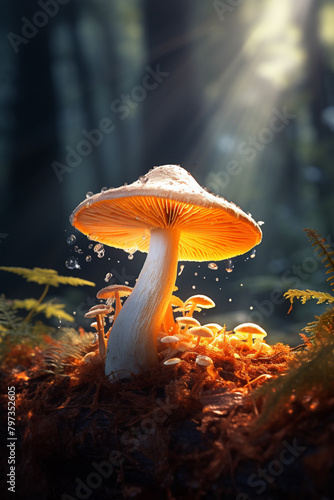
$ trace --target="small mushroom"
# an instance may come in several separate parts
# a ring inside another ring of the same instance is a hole
[[[168,349],[162,352],[166,353],[165,354],[165,359],[167,359],[173,355],[178,351],[176,348],[177,343],[179,342],[179,338],[175,336],[166,336],[162,338],[160,342],[163,343],[168,344]]]
[[[194,311],[197,307],[201,309],[206,308],[204,309],[216,307],[214,301],[209,297],[205,295],[195,295],[190,297],[189,296],[184,305],[186,309],[190,304],[190,308],[187,314],[188,316],[192,316],[192,315]]]
[[[190,327],[194,327],[201,326],[199,321],[194,318],[186,316],[176,317],[176,321],[182,328],[183,326],[183,330],[182,330],[184,334],[187,333],[188,328]]]
[[[104,317],[112,312],[112,308],[108,307],[108,305],[100,304],[92,307],[84,316],[86,318],[96,318],[97,326],[98,337],[99,347],[99,352],[102,359],[104,359],[105,353],[104,330]]]
[[[109,337],[105,368],[105,373],[112,381],[129,376],[129,373],[140,373],[157,365],[158,357],[156,338],[165,316],[172,295],[177,274],[178,260],[187,261],[215,261],[224,260],[247,252],[261,241],[262,233],[258,224],[238,207],[222,198],[209,193],[197,183],[189,173],[177,165],[164,165],[153,169],[145,175],[145,183],[142,177],[134,183],[99,193],[82,202],[74,211],[71,217],[72,225],[95,241],[131,252],[137,251],[148,252],[147,257],[132,293],[126,301],[113,326],[112,333]]]
[[[198,355],[195,361],[198,365],[206,367],[211,366],[213,363],[212,359],[210,357],[202,355]]]
[[[111,299],[115,300],[115,304],[116,304],[115,308],[114,321],[115,321],[122,307],[121,300],[122,297],[129,296],[134,288],[124,285],[116,285],[111,285],[103,288],[97,293],[96,297],[99,299]]]
[[[252,339],[254,338],[259,339],[263,339],[267,334],[265,330],[258,325],[254,323],[244,323],[239,325],[234,328],[234,331],[237,336],[242,339],[245,339],[248,346],[248,347],[252,348]]]
[[[212,339],[214,335],[212,331],[209,328],[201,326],[199,327],[194,327],[189,329],[188,332],[190,334],[194,336],[197,336],[197,341],[196,346],[198,346],[200,342],[201,338],[208,338]]]
[[[167,308],[165,316],[163,322],[163,327],[164,331],[168,334],[174,335],[178,333],[179,333],[179,327],[177,323],[175,322],[173,312],[173,306],[176,307],[174,306],[182,307],[183,305],[183,301],[176,296],[172,295]]]
[[[175,365],[180,363],[181,361],[181,359],[179,358],[171,358],[169,359],[168,359],[164,361],[164,365]]]

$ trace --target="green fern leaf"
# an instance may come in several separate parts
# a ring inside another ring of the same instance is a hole
[[[51,269],[47,269],[35,267],[36,268],[31,269],[19,267],[11,267],[1,266],[0,269],[9,272],[20,275],[24,278],[29,282],[35,282],[41,284],[57,287],[61,284],[67,284],[73,286],[81,286],[86,285],[91,286],[95,286],[95,283],[85,280],[79,278],[62,276],[58,275],[57,271]]]
[[[50,301],[45,303],[39,304],[37,300],[33,298],[30,298],[22,300],[13,300],[13,309],[24,309],[29,311],[34,310],[34,313],[39,314],[44,314],[46,318],[56,317],[61,318],[67,321],[72,322],[74,321],[74,317],[64,311],[65,305],[63,304],[57,304]]]

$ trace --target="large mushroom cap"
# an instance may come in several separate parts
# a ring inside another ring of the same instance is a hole
[[[137,250],[147,252],[149,248],[151,230],[159,228],[173,228],[181,230],[179,249],[179,260],[192,261],[222,260],[245,253],[260,242],[262,237],[261,229],[252,218],[235,205],[218,196],[209,193],[199,185],[187,171],[176,165],[165,165],[153,169],[133,183],[99,193],[83,201],[74,211],[71,217],[71,224],[91,238],[104,244],[133,252]]]

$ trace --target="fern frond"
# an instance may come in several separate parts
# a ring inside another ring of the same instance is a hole
[[[86,285],[91,286],[95,286],[95,283],[85,280],[79,278],[62,276],[58,275],[57,271],[52,269],[48,269],[40,268],[36,267],[32,269],[17,267],[11,267],[1,266],[0,269],[9,272],[19,275],[26,279],[28,282],[30,281],[51,286],[57,287],[61,284],[67,284],[73,286],[81,286]]]
[[[14,331],[18,330],[22,322],[22,320],[13,309],[11,303],[2,296],[0,299],[0,321],[1,331]]]
[[[66,367],[71,365],[71,359],[82,359],[87,352],[88,349],[92,344],[95,335],[91,333],[85,333],[84,335],[80,335],[73,329],[64,329],[62,333],[63,337],[59,342],[57,346],[53,346],[47,349],[44,353],[44,362],[45,368],[43,371],[50,374],[64,376],[64,372]]]
[[[319,252],[318,256],[323,258],[321,263],[325,263],[325,269],[327,267],[326,274],[332,274],[327,279],[334,292],[334,252],[321,235],[314,230],[310,229],[304,229],[310,241],[312,246],[316,248],[314,251],[318,250]]]
[[[309,290],[303,290],[291,289],[284,293],[284,297],[290,300],[291,307],[294,299],[299,299],[304,305],[308,300],[313,299],[317,300],[317,304],[326,303],[334,303],[334,297],[328,293]]]
[[[29,311],[33,310],[37,314],[43,314],[47,318],[55,317],[57,318],[61,318],[67,321],[72,322],[74,321],[74,318],[64,310],[65,306],[64,304],[57,304],[50,301],[40,304],[39,301],[33,298],[30,298],[22,300],[13,300],[13,309],[24,309]]]

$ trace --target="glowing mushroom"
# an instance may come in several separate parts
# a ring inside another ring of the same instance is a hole
[[[211,308],[215,307],[215,303],[212,299],[205,295],[195,295],[190,297],[189,296],[184,305],[186,309],[189,305],[190,307],[188,311],[188,316],[192,316],[193,312],[194,312],[195,308],[199,307],[200,309],[205,308]]]
[[[148,253],[146,260],[133,291],[125,303],[113,327],[108,343],[105,371],[111,380],[128,376],[132,373],[139,373],[154,367],[158,362],[156,336],[163,322],[176,280],[178,260],[189,261],[215,261],[224,260],[247,252],[261,241],[262,234],[260,228],[252,218],[235,205],[204,190],[188,172],[176,165],[166,165],[153,169],[134,183],[99,193],[83,201],[74,211],[71,218],[72,224],[91,239],[110,246],[121,248],[130,253],[137,250]]]
[[[194,327],[189,329],[188,332],[190,334],[194,336],[197,336],[197,341],[196,345],[199,345],[201,338],[208,338],[212,339],[214,336],[214,335],[211,329],[208,328],[203,326],[199,326],[201,327]]]
[[[264,340],[263,339],[267,334],[265,330],[258,325],[254,323],[244,323],[235,327],[234,330],[235,334],[240,338],[246,340],[247,344],[251,349],[252,346],[252,340],[253,338],[260,339]]]
[[[86,318],[96,318],[98,336],[99,348],[99,352],[102,359],[104,359],[105,354],[104,331],[104,316],[109,314],[114,310],[103,303],[98,305],[94,306],[83,316]]]
[[[108,299],[115,300],[115,308],[114,321],[115,321],[122,307],[121,300],[122,297],[129,296],[134,288],[125,285],[121,285],[115,284],[117,285],[111,285],[103,288],[97,293],[96,297],[99,299]]]

